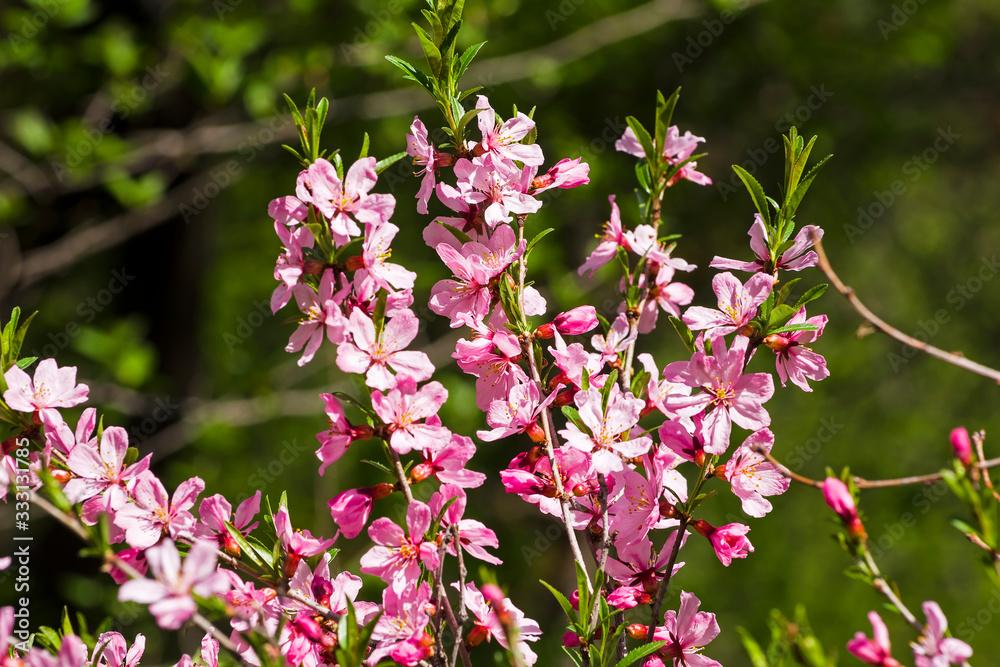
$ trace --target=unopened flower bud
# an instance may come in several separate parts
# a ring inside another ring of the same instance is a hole
[[[375,500],[381,499],[387,497],[393,493],[396,489],[395,484],[383,482],[385,483],[380,483],[369,489],[371,493],[371,498]]]
[[[552,323],[560,334],[567,335],[576,335],[588,332],[596,328],[599,323],[596,312],[596,310],[593,306],[588,305],[578,307],[556,316]]]
[[[564,647],[573,648],[581,646],[581,642],[579,637],[575,632],[569,631],[563,635],[562,639]]]
[[[957,427],[951,431],[950,438],[951,444],[956,457],[961,461],[963,465],[968,466],[972,463],[972,447],[969,433],[965,427]]]
[[[540,425],[536,422],[533,422],[526,427],[525,432],[531,439],[534,443],[544,443],[546,440],[544,431]]]
[[[539,339],[549,339],[553,337],[556,329],[552,323],[545,323],[536,328],[532,338]]]
[[[563,391],[558,394],[552,404],[554,407],[562,407],[568,405],[572,405],[574,402],[575,395],[577,391],[574,387]]]
[[[327,267],[326,263],[312,259],[308,259],[303,262],[303,273],[309,275],[321,275]]]
[[[865,540],[867,535],[860,520],[854,500],[846,484],[836,478],[828,477],[823,483],[823,493],[826,504],[838,514],[852,538]]]
[[[648,633],[648,627],[642,624],[636,623],[627,625],[626,631],[631,638],[641,641],[645,641]]]
[[[435,467],[430,461],[425,461],[415,465],[410,474],[410,479],[411,483],[416,483],[425,480],[433,475],[435,471]]]
[[[352,271],[356,271],[364,268],[364,261],[363,256],[359,255],[355,255],[347,258],[344,262],[345,270]]]
[[[309,639],[314,642],[318,642],[322,639],[324,632],[322,628],[314,618],[305,614],[298,614],[292,623],[296,628],[300,632]]]
[[[783,336],[778,334],[772,334],[765,337],[763,341],[767,347],[777,352],[781,352],[785,350],[789,347],[789,340]]]
[[[659,510],[661,517],[666,518],[676,518],[676,508],[669,502],[665,499],[661,498],[659,501]]]
[[[54,480],[59,483],[64,484],[69,481],[72,477],[72,475],[69,471],[60,469],[51,469],[51,475]]]
[[[241,549],[238,543],[230,533],[224,532],[219,534],[219,538],[220,546],[224,552],[233,557],[238,559],[241,554]]]
[[[469,632],[465,641],[467,647],[471,649],[483,642],[489,635],[488,629],[483,625],[477,621],[473,628]]]
[[[371,426],[365,425],[359,425],[355,426],[353,425],[349,427],[349,433],[353,441],[354,440],[368,440],[374,438],[374,431]]]

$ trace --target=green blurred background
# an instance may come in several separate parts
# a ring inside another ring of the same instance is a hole
[[[97,0],[15,0],[0,11],[0,307],[40,311],[23,350],[77,366],[107,424],[124,424],[169,487],[197,473],[211,492],[239,500],[259,488],[274,498],[287,487],[295,525],[333,534],[325,503],[338,490],[381,480],[354,452],[320,479],[313,451],[325,420],[317,392],[350,387],[327,351],[303,369],[282,349],[293,329],[290,310],[269,316],[273,261],[279,248],[265,209],[271,198],[293,193],[297,164],[279,145],[295,139],[280,93],[302,102],[311,87],[333,100],[323,145],[355,155],[366,130],[379,157],[400,151],[414,112],[432,126],[439,121],[423,92],[407,84],[382,56],[421,57],[409,23],[418,18],[419,0],[250,0],[101,2]],[[719,2],[606,0],[468,1],[462,45],[488,40],[465,85],[482,85],[500,113],[534,107],[547,162],[583,155],[591,165],[591,185],[561,195],[532,221],[558,230],[532,256],[532,271],[554,311],[584,303],[611,304],[611,268],[591,282],[575,275],[607,215],[607,195],[616,193],[626,219],[635,224],[633,159],[612,149],[628,114],[650,123],[656,90],[684,89],[673,122],[707,139],[700,167],[716,185],[676,187],[665,200],[665,225],[683,235],[676,253],[700,267],[689,277],[700,304],[711,305],[711,256],[748,257],[747,234],[753,208],[729,167],[740,162],[774,194],[783,167],[773,142],[792,123],[817,141],[814,157],[834,153],[800,209],[798,222],[822,225],[832,263],[872,309],[909,334],[924,331],[934,345],[998,367],[1000,279],[996,281],[1000,198],[1000,6],[994,0],[881,2],[804,0]],[[769,403],[778,457],[803,474],[821,478],[827,465],[873,478],[932,472],[948,462],[948,431],[957,424],[996,432],[996,386],[930,358],[908,358],[899,344],[881,336],[856,337],[860,320],[840,297],[831,293],[810,309],[832,320],[815,349],[826,356],[832,376],[807,395],[790,385]],[[762,637],[768,610],[804,603],[820,639],[840,653],[855,630],[870,631],[864,614],[882,603],[871,590],[841,575],[847,563],[817,492],[793,486],[765,520],[749,520],[755,554],[724,569],[697,536],[682,553],[686,566],[671,587],[695,592],[723,629],[706,653],[727,665],[748,664],[734,629],[741,624]],[[909,487],[863,493],[868,524],[883,570],[898,580],[907,604],[937,599],[955,628],[978,615],[971,642],[981,666],[1000,653],[1000,625],[987,605],[997,593],[983,575],[976,551],[948,522],[962,510],[952,498]],[[496,572],[516,603],[552,634],[539,649],[543,664],[562,664],[560,611],[538,578],[571,590],[566,549],[555,524],[504,491],[495,473],[472,498],[470,513],[501,533],[503,565]],[[64,603],[95,619],[114,613],[127,637],[148,634],[147,664],[176,662],[179,647],[157,632],[142,609],[121,606],[94,563],[75,559],[73,538],[36,516],[34,526],[45,561],[34,562],[33,624],[54,624]],[[452,396],[442,415],[455,432],[470,433],[484,425],[483,415],[471,410],[474,383],[450,362],[454,332],[423,308],[429,288],[447,272],[419,237],[425,223],[411,206],[417,185],[404,168],[384,175],[379,188],[398,197],[396,260],[419,272],[416,309],[424,324],[418,344],[428,350]],[[487,472],[505,466],[526,440],[482,445],[471,467]],[[675,335],[661,330],[641,341],[662,363],[683,355]],[[725,494],[709,503],[712,523],[741,520],[738,504]],[[362,541],[343,543],[340,567],[355,569]],[[899,658],[912,635],[891,618]],[[180,648],[191,650],[201,634],[184,634]],[[13,512],[0,516],[8,545]],[[772,370],[770,354],[761,354],[756,370]],[[477,664],[491,663],[489,648],[479,648]],[[13,595],[9,578],[0,585],[4,601]],[[822,282],[811,270],[801,284]],[[393,514],[391,500],[376,509]]]

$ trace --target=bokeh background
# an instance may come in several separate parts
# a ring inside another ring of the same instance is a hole
[[[337,490],[381,480],[354,452],[320,479],[313,451],[325,420],[317,392],[350,387],[327,351],[303,369],[282,349],[294,327],[290,310],[271,317],[267,308],[278,245],[265,209],[269,199],[293,193],[297,164],[279,145],[295,141],[281,93],[303,102],[311,87],[333,101],[323,145],[356,155],[366,130],[379,158],[401,150],[414,113],[433,126],[437,111],[382,58],[389,52],[418,62],[421,54],[409,23],[419,18],[419,0],[250,0],[102,2],[98,0],[9,0],[0,11],[0,307],[40,311],[23,350],[77,366],[107,424],[124,424],[169,487],[197,473],[211,492],[239,500],[259,488],[274,499],[287,487],[295,525],[333,534],[325,503]],[[700,266],[690,277],[699,304],[710,305],[711,256],[745,257],[753,206],[729,167],[741,163],[774,195],[783,164],[773,149],[791,123],[817,140],[814,157],[834,153],[799,210],[798,222],[822,225],[832,263],[872,309],[907,333],[923,332],[934,345],[1000,366],[996,251],[1000,250],[1000,6],[994,0],[870,2],[858,0],[740,0],[736,2],[601,0],[469,0],[461,43],[488,40],[465,85],[482,85],[500,113],[533,107],[548,162],[582,155],[591,165],[591,184],[555,199],[532,222],[557,229],[534,254],[531,269],[554,311],[583,303],[610,304],[612,269],[590,282],[575,275],[608,213],[607,195],[616,194],[626,217],[635,222],[633,159],[612,149],[628,114],[651,123],[655,91],[684,86],[674,122],[707,140],[700,166],[716,185],[674,187],[665,200],[665,226],[683,236],[675,253]],[[826,356],[832,375],[808,395],[791,386],[769,402],[778,457],[803,474],[821,478],[827,465],[873,478],[932,472],[949,461],[948,431],[957,424],[997,433],[997,389],[992,383],[903,348],[880,334],[858,337],[859,317],[832,292],[810,309],[829,314],[831,323],[815,349]],[[843,646],[882,600],[842,572],[848,564],[817,491],[793,486],[765,520],[749,520],[755,554],[724,569],[700,539],[692,538],[671,594],[691,589],[718,617],[723,633],[706,652],[726,665],[748,664],[734,629],[740,624],[762,638],[769,609],[805,605],[819,638],[849,665]],[[866,518],[883,570],[897,580],[910,607],[935,598],[984,665],[1000,656],[996,596],[971,545],[948,523],[962,508],[935,487],[864,492]],[[555,524],[504,491],[493,473],[473,499],[471,512],[501,534],[504,563],[496,572],[516,603],[551,632],[539,664],[562,664],[560,611],[538,579],[572,590],[564,542]],[[75,539],[36,516],[32,623],[55,625],[64,604],[94,621],[112,613],[126,636],[148,635],[147,664],[172,664],[201,637],[198,632],[163,637],[141,608],[122,606],[94,562],[75,558]],[[380,186],[398,197],[396,259],[417,272],[421,338],[452,395],[442,417],[456,432],[471,433],[485,422],[472,406],[473,384],[448,359],[456,334],[420,306],[445,269],[420,240],[421,220],[410,203],[418,185],[405,167],[384,176]],[[503,467],[527,440],[483,445],[472,466],[485,472]],[[664,362],[683,355],[674,333],[662,329],[640,343]],[[725,495],[708,503],[712,523],[738,520],[739,506]],[[342,543],[341,568],[355,568],[362,544]],[[912,635],[891,618],[899,658]],[[0,525],[8,545],[13,511],[2,511]],[[0,584],[3,601],[14,596],[9,577]],[[479,648],[476,664],[492,663],[489,648]],[[801,285],[822,282],[812,270]]]

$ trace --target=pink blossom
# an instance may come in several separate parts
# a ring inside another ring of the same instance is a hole
[[[476,386],[476,405],[481,410],[488,410],[493,401],[498,400],[510,395],[514,388],[528,381],[528,376],[517,362],[506,356],[490,353],[474,361],[459,361],[458,365],[463,371],[477,377]]]
[[[483,198],[477,195],[470,197],[476,201],[469,201],[469,192],[460,190],[446,183],[438,183],[436,189],[438,199],[459,216],[443,216],[436,218],[424,229],[423,238],[428,247],[434,248],[443,243],[459,249],[463,243],[448,228],[452,228],[465,234],[473,240],[481,240],[485,237],[483,219],[479,204]]]
[[[129,648],[124,637],[119,632],[104,632],[98,637],[91,663],[96,667],[136,667],[144,652],[145,646],[145,637],[140,633],[136,635],[133,645]],[[104,646],[98,659],[96,649]]]
[[[648,353],[641,353],[635,357],[642,366],[644,370],[650,374],[646,387],[646,396],[647,404],[643,411],[643,415],[650,413],[655,409],[671,418],[677,417],[672,410],[668,410],[665,404],[665,399],[670,395],[689,396],[692,388],[682,384],[661,379],[660,373],[652,356]]]
[[[541,637],[541,630],[536,621],[525,617],[523,612],[512,604],[509,598],[504,598],[501,606],[487,600],[474,584],[468,583],[462,593],[467,608],[476,617],[475,626],[470,635],[476,632],[477,627],[484,633],[487,640],[494,639],[505,649],[511,650],[504,628],[505,623],[515,629],[517,640],[517,650],[523,659],[523,663],[529,667],[537,662],[537,656],[526,643],[536,641]]]
[[[703,391],[689,397],[677,396],[665,401],[665,405],[681,416],[692,416],[704,410],[709,410],[704,417],[703,427],[706,438],[703,449],[710,454],[721,455],[727,449],[733,421],[744,429],[755,431],[770,425],[770,417],[762,406],[774,393],[772,377],[767,373],[742,374],[748,339],[742,336],[736,338],[731,349],[727,350],[724,339],[720,336],[712,341],[713,355],[707,355],[702,351],[696,352],[689,363],[678,362],[667,367],[663,373],[668,380],[678,381],[692,387],[701,387]]]
[[[342,182],[333,164],[321,157],[300,175],[296,194],[304,202],[310,202],[328,219],[335,243],[339,246],[349,243],[351,237],[360,236],[361,232],[355,221],[365,224],[373,224],[387,221],[393,213],[396,200],[389,194],[369,194],[377,179],[375,158],[367,157],[358,160],[348,170],[345,178]]]
[[[329,428],[325,431],[315,434],[322,446],[316,451],[316,456],[321,462],[319,472],[322,476],[327,466],[339,460],[346,452],[351,443],[356,439],[364,440],[372,437],[372,429],[366,425],[354,427],[347,419],[341,402],[331,394],[324,393],[319,396],[324,399]]]
[[[303,529],[293,530],[287,509],[283,504],[273,516],[273,520],[277,537],[280,538],[282,547],[286,554],[285,573],[291,576],[301,559],[321,554],[330,548],[334,543],[336,539],[325,539],[313,537],[310,531]]]
[[[432,288],[428,305],[433,312],[450,318],[452,328],[463,326],[466,322],[483,318],[488,314],[490,301],[489,278],[486,268],[450,245],[443,243],[436,246],[436,250],[444,263],[453,273],[455,279],[439,280]]]
[[[406,135],[406,153],[412,157],[414,165],[424,167],[416,175],[423,175],[417,197],[418,201],[417,208],[418,213],[425,215],[429,212],[427,206],[435,187],[436,171],[435,159],[437,153],[433,144],[429,139],[427,129],[416,115],[410,127],[411,133]]]
[[[765,459],[764,453],[770,452],[774,442],[774,434],[766,427],[750,435],[744,442],[725,466],[725,477],[731,484],[734,494],[741,499],[743,509],[748,515],[761,518],[773,507],[763,496],[781,495],[789,488],[790,481],[776,466]],[[759,448],[763,453],[757,453]]]
[[[420,451],[450,437],[450,431],[442,426],[419,422],[437,413],[441,406],[447,401],[448,393],[441,383],[434,381],[426,384],[418,390],[413,379],[407,376],[400,376],[395,386],[385,394],[377,390],[372,393],[372,405],[375,412],[390,430],[389,444],[399,454],[405,454],[414,449]]]
[[[566,379],[576,388],[582,388],[582,380],[584,369],[593,381],[604,367],[604,360],[602,355],[589,353],[580,342],[567,345],[557,330],[554,334],[554,346],[549,348],[555,364],[563,373]],[[592,341],[605,341],[606,339],[596,333]]]
[[[938,604],[933,601],[924,601],[922,608],[927,619],[924,633],[913,646],[914,658],[916,667],[946,667],[951,664],[958,664],[965,665],[968,658],[972,656],[973,651],[967,643],[956,638],[944,637],[948,625],[947,620]]]
[[[117,560],[123,562],[141,575],[145,575],[148,568],[148,564],[145,558],[145,551],[140,549],[130,548],[118,552],[116,555]],[[109,567],[108,573],[116,583],[120,585],[127,581],[132,577],[124,570],[112,563]]]
[[[767,241],[767,232],[761,215],[757,213],[749,232],[751,249],[755,256],[753,261],[747,262],[716,256],[709,265],[713,268],[756,272],[773,273],[780,269],[797,271],[814,266],[818,263],[818,255],[810,249],[813,245],[812,233],[816,232],[821,239],[824,231],[817,226],[807,225],[800,229],[791,246],[779,258],[776,266],[772,266]]]
[[[27,667],[89,667],[90,663],[87,654],[87,647],[80,638],[72,634],[63,637],[58,655],[54,656],[44,649],[39,647],[29,651],[24,657],[23,664]],[[16,658],[10,659],[4,654],[4,665],[21,665],[21,660]]]
[[[531,182],[530,194],[535,195],[553,188],[569,189],[590,183],[589,172],[590,168],[587,163],[582,162],[582,158],[570,159],[566,158],[559,161],[545,173],[540,176],[534,176]]]
[[[231,624],[235,632],[245,632],[253,630],[263,631],[268,636],[273,636],[279,624],[280,616],[276,591],[271,588],[256,589],[252,582],[245,581],[235,572],[228,570],[221,570],[230,581],[232,588],[224,595],[223,600],[234,611]]]
[[[473,488],[481,486],[487,478],[485,474],[466,469],[466,465],[477,450],[471,438],[453,433],[447,442],[437,441],[424,449],[422,453],[424,460],[415,466],[411,474],[412,478],[417,481],[433,476],[443,484],[452,484],[464,488]]]
[[[200,539],[215,540],[220,548],[233,555],[238,556],[240,552],[239,546],[233,539],[226,527],[227,522],[245,536],[249,534],[259,523],[255,521],[250,523],[260,510],[261,491],[257,490],[254,495],[240,503],[233,517],[232,512],[232,506],[222,495],[218,494],[202,500],[199,506],[199,515],[200,521],[195,530],[195,536]]]
[[[647,294],[646,300],[638,322],[638,333],[647,334],[655,329],[660,309],[675,317],[680,317],[680,307],[690,304],[694,296],[694,290],[687,285],[677,282],[671,282],[675,273],[675,269],[669,266],[661,265],[658,270],[654,281]],[[640,280],[640,287],[645,283],[646,275],[641,275]]]
[[[94,441],[82,443],[74,447],[67,458],[67,466],[75,476],[66,483],[64,490],[68,500],[74,504],[86,501],[83,510],[83,518],[86,523],[93,525],[101,512],[113,513],[125,506],[127,499],[126,485],[148,469],[151,455],[147,456],[128,467],[123,466],[128,447],[128,434],[123,428],[111,426],[103,431],[99,449]]]
[[[84,444],[96,448],[97,443],[93,433],[96,427],[96,408],[87,408],[83,412],[77,424],[75,432],[70,429],[58,411],[46,411],[46,418],[42,420],[45,427],[45,459],[48,460],[53,447],[69,455],[78,444]]]
[[[728,524],[720,527],[714,527],[703,520],[698,520],[692,523],[692,527],[709,540],[718,558],[725,566],[729,566],[733,558],[746,558],[748,554],[753,552],[754,548],[745,535],[750,530],[749,526],[737,523]]]
[[[534,448],[528,452],[517,455],[511,462],[509,468],[500,472],[501,480],[507,493],[515,493],[521,496],[524,501],[537,506],[543,513],[558,517],[562,517],[560,503],[556,496],[558,492],[549,460],[541,448]],[[562,447],[555,450],[556,462],[561,475],[564,490],[570,491],[582,484],[588,484],[591,480],[589,455],[577,449]],[[573,523],[575,529],[584,529],[589,521],[589,516]]]
[[[600,242],[587,258],[583,265],[579,267],[578,274],[582,275],[586,272],[590,278],[596,270],[602,267],[614,258],[619,247],[628,247],[626,238],[621,221],[619,209],[615,201],[615,195],[610,195],[609,200],[611,207],[611,214],[609,220],[605,223],[603,234],[599,236]]]
[[[166,539],[159,544],[146,550],[146,556],[155,579],[134,579],[125,583],[119,591],[119,600],[136,602],[147,605],[161,628],[173,630],[178,628],[197,611],[197,605],[191,593],[202,597],[222,596],[230,589],[229,579],[216,568],[216,550],[211,542],[196,541],[189,551],[183,563],[172,540]]]
[[[418,587],[415,581],[407,587],[400,589],[389,585],[383,592],[383,615],[379,617],[371,637],[378,644],[365,660],[368,665],[373,666],[390,656],[405,667],[412,667],[422,660],[433,654],[433,639],[424,632],[431,620],[425,609],[431,597],[431,589],[427,582],[421,582]]]
[[[528,165],[540,165],[544,160],[541,148],[536,144],[525,145],[519,142],[535,127],[534,121],[519,111],[515,117],[508,120],[501,125],[486,96],[478,95],[477,108],[482,110],[478,113],[477,121],[483,138],[479,146],[480,150],[491,153],[500,159],[518,161]]]
[[[507,163],[493,154],[489,153],[471,160],[463,158],[458,160],[454,167],[455,174],[459,181],[459,187],[466,192],[466,198],[471,202],[480,203],[483,207],[483,220],[491,229],[503,222],[511,222],[512,214],[525,215],[536,212],[541,208],[542,202],[523,192],[521,188],[521,173],[513,164]]]
[[[637,424],[644,402],[629,393],[622,393],[617,384],[611,388],[606,411],[602,410],[602,400],[601,391],[595,387],[577,393],[575,399],[581,422],[589,429],[589,433],[583,431],[574,423],[570,422],[566,428],[560,431],[567,446],[592,454],[592,471],[606,475],[623,468],[622,458],[636,458],[648,451],[653,441],[647,436],[629,437],[629,431]]]
[[[614,498],[609,509],[610,530],[618,534],[615,544],[619,549],[628,542],[639,540],[661,522],[660,501],[666,491],[673,502],[687,501],[687,480],[674,469],[682,459],[664,448],[664,454],[644,457],[643,462],[645,475],[628,467],[612,475],[620,492]]]
[[[496,565],[502,564],[502,560],[486,551],[484,547],[497,548],[499,544],[496,534],[479,521],[463,518],[467,502],[466,494],[459,486],[452,484],[443,484],[438,491],[431,496],[429,505],[433,516],[439,516],[447,502],[453,498],[456,500],[445,510],[441,520],[441,527],[444,532],[442,545],[449,554],[457,556],[455,541],[448,529],[453,525],[457,530],[459,543],[464,550],[477,559]]]
[[[891,648],[888,630],[877,612],[871,611],[868,616],[873,628],[873,639],[869,639],[861,632],[857,632],[854,639],[847,643],[848,651],[863,662],[881,667],[902,667],[891,655]]]
[[[134,548],[146,549],[156,543],[166,533],[173,539],[192,537],[196,521],[189,511],[206,485],[198,476],[180,483],[170,499],[162,483],[149,470],[139,473],[132,492],[133,502],[126,505],[116,512],[114,519],[115,524],[125,531],[128,544]]]
[[[680,164],[691,157],[698,143],[705,142],[704,138],[695,136],[688,131],[681,137],[677,126],[670,126],[667,130],[662,155],[666,162],[673,165]],[[616,141],[615,148],[619,151],[628,153],[641,159],[647,157],[634,131],[631,127],[626,129],[622,137]],[[688,162],[666,185],[671,186],[681,179],[689,180],[700,185],[711,185],[712,179],[696,170],[697,162]]]
[[[692,330],[706,330],[706,336],[711,337],[725,335],[741,329],[755,317],[758,308],[765,300],[771,292],[774,280],[768,274],[754,274],[747,282],[745,286],[729,272],[716,275],[713,279],[713,288],[718,298],[718,310],[697,306],[689,308],[684,315],[683,320]]]
[[[718,635],[720,630],[714,614],[706,612],[698,611],[701,601],[693,594],[681,590],[679,611],[675,613],[672,609],[666,612],[664,625],[654,629],[654,641],[668,641],[655,653],[665,659],[672,660],[674,667],[721,667],[721,664],[700,654],[704,647]]]
[[[408,310],[400,312],[386,322],[381,334],[377,336],[373,320],[356,308],[351,314],[348,328],[354,342],[341,344],[337,353],[337,366],[347,373],[366,373],[366,385],[385,392],[395,384],[395,378],[389,369],[398,374],[405,374],[417,381],[429,379],[433,375],[434,367],[424,352],[404,350],[415,338],[419,330],[419,322],[414,314]]]
[[[636,586],[648,593],[655,593],[658,588],[658,582],[663,579],[670,555],[678,538],[678,531],[674,530],[667,538],[662,549],[658,552],[654,550],[648,535],[634,539],[623,539],[616,549],[617,558],[607,557],[607,573],[617,582],[626,586]],[[675,562],[671,571],[671,577],[684,566],[685,562]],[[681,539],[682,547],[687,538],[686,533]]]
[[[543,398],[536,382],[529,381],[514,386],[508,393],[507,398],[497,398],[491,402],[487,411],[487,422],[493,429],[489,431],[485,430],[477,431],[476,435],[480,439],[487,442],[505,438],[517,433],[525,432],[537,424],[542,412],[556,397],[555,391]]]
[[[776,352],[776,364],[778,375],[784,387],[787,379],[804,391],[813,391],[806,379],[819,381],[829,376],[825,359],[804,345],[814,341],[822,334],[828,320],[826,314],[807,319],[804,306],[788,321],[788,325],[808,324],[818,327],[814,330],[796,331],[769,335],[764,340],[765,345]]]
[[[342,284],[341,289],[334,293],[335,279],[331,269],[327,269],[321,278],[318,292],[310,285],[303,283],[297,284],[292,290],[300,309],[305,316],[299,320],[299,326],[290,338],[284,350],[292,353],[305,348],[298,365],[303,366],[313,359],[325,336],[333,345],[341,345],[346,339],[348,324],[342,314],[338,305],[347,289],[347,284]]]
[[[457,342],[455,351],[451,356],[460,363],[471,364],[484,360],[494,354],[494,347],[498,350],[500,354],[509,358],[518,357],[522,351],[521,345],[517,337],[506,328],[507,318],[501,307],[494,310],[485,323],[481,320],[466,321],[472,330],[473,336],[471,340],[462,338]]]
[[[420,575],[420,563],[433,572],[439,565],[437,546],[433,540],[425,540],[425,533],[429,530],[432,519],[431,509],[425,504],[419,501],[414,501],[408,506],[406,519],[408,534],[390,519],[383,517],[375,520],[369,528],[369,537],[377,544],[360,558],[361,572],[378,576],[388,583],[410,584],[417,581]]]
[[[270,302],[272,313],[275,313],[286,305],[292,297],[294,289],[304,273],[305,256],[304,249],[313,247],[315,240],[310,228],[305,225],[291,229],[276,221],[275,230],[283,247],[283,253],[278,257],[274,270],[274,279],[281,281],[272,294]]]
[[[352,540],[365,528],[373,505],[373,500],[386,497],[394,491],[394,485],[389,483],[381,483],[371,487],[345,490],[330,500],[328,505],[332,518],[344,536]]]
[[[389,221],[382,223],[374,223],[368,226],[361,257],[362,268],[358,270],[365,272],[362,279],[369,275],[376,285],[389,291],[413,289],[416,273],[409,271],[397,264],[392,264],[387,261],[391,254],[390,244],[400,229]],[[347,268],[353,268],[349,260]]]
[[[76,383],[77,367],[68,367],[58,368],[55,359],[43,359],[37,366],[33,379],[24,371],[15,364],[3,375],[8,388],[3,395],[3,399],[11,410],[23,412],[40,412],[41,419],[56,423],[55,408],[67,408],[75,406],[86,401],[89,391],[88,385]]]
[[[860,519],[852,494],[846,484],[839,479],[827,476],[823,484],[823,493],[826,504],[838,514],[850,534],[854,537],[864,539],[865,531]]]
[[[619,353],[627,349],[636,339],[638,334],[637,330],[632,329],[625,314],[619,314],[616,318],[606,336],[599,334],[594,334],[591,340],[592,346],[601,356],[602,362],[612,362],[619,360]]]

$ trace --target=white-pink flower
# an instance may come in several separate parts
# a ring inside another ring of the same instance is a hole
[[[479,146],[480,150],[491,153],[500,159],[518,161],[528,165],[541,165],[544,160],[541,148],[536,144],[525,145],[520,142],[535,126],[534,121],[519,111],[515,117],[508,120],[501,125],[486,96],[478,95],[477,108],[482,110],[478,113],[477,121],[483,138]]]
[[[766,239],[767,235],[762,216],[756,212],[754,221],[748,233],[750,237],[750,246],[755,256],[753,261],[747,262],[716,256],[710,264],[712,268],[770,273],[778,269],[797,271],[814,266],[818,263],[818,256],[815,251],[809,250],[813,245],[812,235],[815,231],[821,239],[824,231],[818,226],[808,225],[801,228],[790,247],[778,258],[777,266],[771,266],[770,255]]]
[[[400,376],[394,387],[385,394],[377,390],[372,392],[372,406],[379,418],[388,426],[390,431],[389,444],[398,454],[406,454],[413,450],[421,451],[450,438],[451,432],[439,424],[435,425],[420,422],[435,414],[447,400],[448,391],[437,381],[429,382],[418,390],[414,380],[407,376]]]
[[[587,391],[577,392],[574,399],[579,412],[580,420],[589,433],[571,422],[560,432],[567,446],[592,454],[591,472],[606,474],[623,469],[622,458],[635,458],[647,452],[652,444],[652,439],[643,435],[633,438],[629,438],[629,433],[638,421],[645,402],[629,393],[622,393],[616,383],[610,391],[606,412],[602,407],[601,390],[593,386]]]
[[[216,568],[216,549],[212,543],[200,541],[194,543],[183,562],[172,540],[166,538],[161,543],[146,550],[146,557],[155,579],[133,579],[123,584],[119,592],[119,600],[146,604],[161,628],[173,630],[178,628],[197,611],[197,605],[191,594],[203,597],[221,596],[230,589],[229,579]]]
[[[368,529],[369,537],[377,544],[360,558],[361,572],[378,576],[395,588],[402,588],[415,583],[420,577],[420,563],[433,572],[438,567],[439,557],[436,542],[424,538],[433,518],[429,505],[419,501],[413,501],[408,507],[406,516],[407,532],[386,517],[376,519]]]
[[[926,601],[921,605],[927,619],[924,633],[913,646],[914,658],[916,667],[946,667],[952,664],[965,665],[968,658],[972,656],[973,652],[970,646],[965,642],[956,638],[943,636],[948,626],[947,620],[938,604],[933,601]]]
[[[769,429],[765,428],[752,433],[736,451],[731,459],[725,466],[725,477],[731,484],[733,492],[742,502],[742,508],[748,515],[759,518],[765,516],[772,508],[771,504],[764,496],[780,495],[789,489],[790,481],[774,464],[767,461],[764,454],[770,451],[774,443],[774,435]]]
[[[368,224],[361,257],[363,268],[359,270],[365,272],[361,277],[369,276],[375,283],[377,287],[385,288],[387,291],[413,289],[416,273],[408,270],[397,264],[389,263],[388,259],[391,255],[390,244],[400,229],[390,222]]]
[[[55,359],[45,359],[39,362],[33,378],[15,364],[4,375],[8,388],[3,395],[3,399],[12,410],[23,412],[39,412],[43,421],[47,418],[54,423],[58,417],[47,413],[55,412],[54,408],[67,408],[75,406],[86,401],[89,391],[88,385],[76,383],[77,367],[68,367],[58,368]]]
[[[495,638],[500,645],[506,649],[511,650],[504,628],[504,621],[516,629],[517,649],[521,655],[524,664],[530,667],[537,661],[537,656],[526,643],[536,641],[541,638],[541,630],[537,622],[526,617],[522,611],[513,605],[509,598],[503,597],[501,606],[492,600],[488,601],[480,590],[472,583],[468,583],[462,593],[466,606],[476,618],[475,626],[486,631],[488,639]]]
[[[196,521],[189,511],[206,485],[199,477],[194,477],[179,484],[171,499],[163,484],[148,469],[138,475],[132,494],[133,502],[127,504],[117,511],[114,517],[115,524],[125,531],[126,539],[129,545],[136,548],[145,549],[156,543],[166,533],[173,539],[192,537]]]
[[[339,246],[345,245],[353,237],[360,236],[361,232],[355,221],[370,224],[387,221],[393,213],[395,201],[391,194],[369,194],[377,179],[375,158],[367,157],[358,160],[348,170],[342,182],[333,164],[322,157],[299,175],[296,194],[304,202],[311,202],[330,222],[330,227],[335,243]]]
[[[64,492],[71,503],[84,502],[83,518],[86,523],[93,524],[101,512],[115,512],[125,506],[128,498],[125,486],[149,468],[150,454],[128,467],[123,466],[128,447],[128,434],[122,427],[111,426],[104,429],[99,449],[95,442],[83,442],[74,447],[67,459],[68,468],[75,476],[66,483]]]
[[[628,243],[622,226],[619,209],[615,201],[615,196],[610,194],[611,214],[609,220],[605,223],[603,234],[598,236],[600,242],[578,269],[579,276],[587,273],[590,278],[595,271],[606,264],[614,258],[619,247],[628,248]]]
[[[298,361],[298,366],[303,366],[313,359],[325,336],[332,344],[339,345],[346,340],[347,320],[343,316],[338,305],[347,290],[347,284],[342,284],[340,290],[335,294],[335,280],[331,270],[327,269],[321,277],[318,294],[312,286],[302,283],[296,284],[293,290],[297,303],[304,316],[299,322],[299,326],[290,338],[285,350],[289,352],[295,352],[305,347],[302,357]]]
[[[726,272],[716,275],[713,279],[713,288],[718,299],[718,310],[697,306],[690,307],[683,316],[683,321],[693,330],[705,330],[708,337],[725,335],[739,330],[753,319],[759,306],[764,302],[772,291],[773,279],[769,274],[758,273],[750,277],[745,286],[731,273]]]

